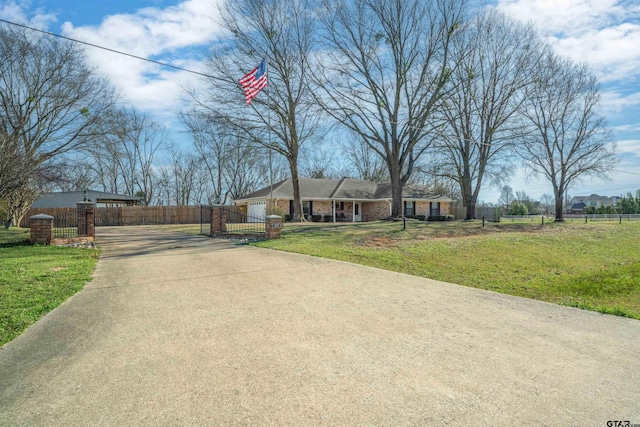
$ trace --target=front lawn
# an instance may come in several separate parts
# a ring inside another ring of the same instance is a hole
[[[66,247],[27,245],[29,230],[13,228],[9,230],[0,229],[0,345],[10,341],[50,311],[58,306],[82,288],[87,281],[91,280],[91,275],[99,255],[98,250]]]
[[[357,224],[323,225],[285,225],[282,239],[255,243],[258,246],[347,261],[444,281],[560,304],[640,319],[640,222],[622,222],[545,224],[523,223],[489,223],[483,228],[480,222],[465,222],[431,223],[407,221],[407,231],[402,231],[402,222],[381,222]]]

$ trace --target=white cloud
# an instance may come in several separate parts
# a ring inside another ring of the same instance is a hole
[[[617,0],[498,0],[498,8],[508,13],[516,19],[534,22],[542,35],[546,36],[558,52],[580,62],[586,62],[592,67],[602,82],[614,81],[626,78],[640,76],[640,6],[632,2],[625,2]]]
[[[32,3],[30,0],[25,0],[21,1],[11,0],[0,5],[0,18],[13,22],[24,24],[41,29],[46,29],[49,25],[57,20],[55,14],[46,12],[43,8],[38,8],[32,11],[29,11]]]
[[[140,9],[135,13],[106,16],[99,26],[75,26],[70,22],[65,22],[62,26],[62,32],[66,36],[142,57],[156,60],[196,71],[203,72],[204,52],[197,58],[189,57],[196,54],[194,48],[200,47],[202,53],[209,42],[225,34],[217,23],[218,7],[219,1],[203,0],[189,0],[163,9],[151,7]],[[124,99],[136,107],[144,110],[165,114],[177,108],[177,102],[182,95],[182,84],[199,79],[196,75],[94,48],[87,48],[88,56],[121,92]]]
[[[601,107],[604,115],[612,115],[623,112],[625,110],[637,108],[640,104],[640,92],[631,93],[627,94],[623,94],[615,90],[606,90],[602,92]]]
[[[627,140],[621,140],[617,141],[617,150],[619,154],[627,153],[628,154],[632,154],[640,156],[640,140],[636,139],[629,139]]]

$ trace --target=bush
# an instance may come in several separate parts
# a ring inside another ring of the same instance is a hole
[[[452,221],[454,218],[454,216],[452,215],[431,215],[426,219],[429,221]]]
[[[267,203],[267,205],[265,209],[265,212],[267,216],[272,215],[277,215],[286,220],[287,215],[284,214],[284,210],[280,207],[275,204]]]
[[[312,215],[312,221],[315,222],[320,222],[322,217],[321,215]]]
[[[293,219],[293,215],[285,215],[285,221],[287,222],[291,222]]]
[[[324,215],[323,219],[325,223],[326,222],[332,222],[333,219],[332,215]]]
[[[424,221],[426,220],[426,216],[424,215],[415,215],[414,218],[420,221]]]
[[[518,202],[513,202],[509,208],[509,210],[508,214],[511,215],[528,215],[528,209],[526,205],[522,203]]]

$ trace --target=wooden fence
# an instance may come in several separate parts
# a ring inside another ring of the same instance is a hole
[[[95,226],[121,226],[144,225],[171,224],[197,224],[210,222],[210,218],[211,212],[208,206],[124,206],[120,207],[97,207],[95,214]],[[30,227],[29,218],[34,215],[41,214],[47,214],[55,217],[67,215],[67,212],[76,210],[76,208],[32,208],[19,225],[26,228]]]

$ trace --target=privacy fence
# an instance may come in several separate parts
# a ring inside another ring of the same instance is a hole
[[[122,207],[97,207],[95,214],[95,222],[96,226],[122,226],[145,225],[178,224],[193,224],[210,223],[210,208],[204,209],[200,206],[124,206]],[[32,208],[20,224],[21,227],[29,228],[29,218],[34,215],[43,214],[50,215],[56,218],[69,216],[77,210],[75,208]],[[75,224],[68,224],[71,226],[75,227]]]

